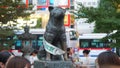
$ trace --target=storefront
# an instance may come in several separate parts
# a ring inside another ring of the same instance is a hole
[[[32,10],[36,10],[36,13],[34,14],[32,14],[32,18],[36,18],[36,15],[38,20],[38,16],[41,20],[42,29],[43,28],[45,28],[49,18],[49,14],[48,7],[51,6],[57,6],[61,7],[65,9],[67,9],[64,21],[66,27],[71,27],[69,26],[74,25],[74,16],[70,14],[68,10],[70,10],[67,8],[70,8],[71,4],[70,6],[71,2],[73,5],[73,0],[23,0],[24,3],[26,3],[26,7],[29,7],[29,4],[31,4],[35,7],[33,7],[34,9]]]

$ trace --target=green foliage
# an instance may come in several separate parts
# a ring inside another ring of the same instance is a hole
[[[0,3],[0,22],[2,22],[2,24],[7,24],[7,22],[11,21],[15,21],[15,19],[17,19],[19,17],[24,17],[29,15],[30,14],[25,12],[27,9],[25,5],[25,3],[24,5],[21,1],[23,0],[1,0]]]
[[[10,49],[12,45],[13,45],[15,40],[13,40],[12,36],[6,36],[6,38],[0,38],[0,50],[6,50]]]
[[[14,33],[12,29],[0,29],[0,38],[5,38],[5,37],[14,35]]]
[[[1,38],[0,43],[0,49],[1,47],[5,48],[9,49],[9,48],[14,41],[12,40],[7,40],[8,35],[9,36],[13,36],[14,35],[14,31],[13,33],[14,26],[17,26],[15,25],[10,24],[7,26],[2,26],[8,24],[8,22],[12,21],[17,24],[16,19],[20,18],[18,17],[24,17],[22,18],[29,16],[30,14],[31,13],[27,12],[28,8],[26,8],[26,5],[21,1],[23,0],[0,0],[0,40]],[[4,42],[6,44],[8,44],[8,46],[4,46]]]
[[[116,39],[116,40],[115,44],[114,42],[112,46],[116,47],[120,47],[120,12],[118,12],[119,7],[120,3],[120,0],[100,0],[100,2],[98,8],[90,7],[85,7],[79,3],[78,6],[79,4],[79,9],[74,12],[74,13],[76,16],[76,18],[88,18],[87,22],[91,23],[92,22],[94,21],[95,23],[95,28],[94,32],[101,33],[105,33],[109,34],[113,32],[115,30],[117,30],[117,32],[113,34],[109,35],[109,37],[105,37],[111,39]]]

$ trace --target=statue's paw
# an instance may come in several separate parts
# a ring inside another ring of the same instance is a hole
[[[63,59],[66,61],[70,60],[66,57]]]

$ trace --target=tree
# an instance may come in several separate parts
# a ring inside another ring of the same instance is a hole
[[[21,0],[1,0],[0,3],[0,12],[1,10],[0,15],[0,22],[2,22],[2,24],[6,24],[10,21],[15,21],[15,20],[19,18],[17,17],[23,17],[28,16],[28,12],[27,14],[26,11],[27,9],[25,4],[21,2],[23,1]]]
[[[11,36],[11,38],[14,34],[13,29],[16,29],[14,27],[16,26],[17,22],[16,20],[20,17],[26,17],[30,15],[31,14],[27,12],[27,8],[28,9],[24,3],[23,4],[22,0],[0,0],[0,39],[2,43],[0,43],[0,45],[3,45],[4,41],[6,41],[9,36]],[[6,25],[8,26],[3,26]]]
[[[111,44],[113,45],[111,46],[120,47],[120,0],[100,0],[99,6],[97,8],[89,7],[85,7],[79,3],[78,6],[80,6],[78,11],[77,9],[76,12],[73,13],[78,17],[75,18],[88,18],[87,22],[92,23],[90,22],[95,22],[95,27],[94,32],[101,33],[106,33],[109,35],[105,38],[108,39],[114,39],[116,40],[115,43]],[[115,31],[118,31],[112,34],[109,34],[113,32],[113,31],[117,30]]]

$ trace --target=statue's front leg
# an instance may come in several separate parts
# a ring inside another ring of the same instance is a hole
[[[68,60],[67,51],[67,47],[66,38],[66,34],[65,33],[61,35],[61,39],[59,40],[61,40],[61,44],[62,50],[66,51],[65,52],[65,54],[63,54],[63,56],[64,60]]]
[[[49,43],[52,44],[54,36],[54,34],[46,32],[44,36],[45,40]],[[46,60],[51,60],[51,54],[50,53],[46,51]]]
[[[67,47],[66,42],[63,42],[62,45],[62,47],[65,52],[65,54],[63,54],[64,60],[68,60],[67,51]]]

